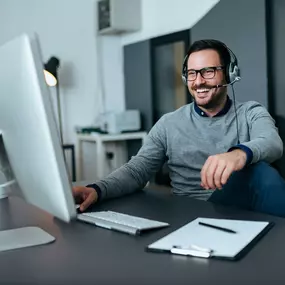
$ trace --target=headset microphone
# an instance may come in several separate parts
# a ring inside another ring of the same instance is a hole
[[[210,89],[218,88],[225,87],[230,84],[224,84],[222,85],[215,85],[210,87]]]
[[[220,85],[215,85],[211,87],[211,89],[214,88],[227,87],[225,86],[231,85],[240,80],[242,78],[238,76],[232,81],[232,82]]]

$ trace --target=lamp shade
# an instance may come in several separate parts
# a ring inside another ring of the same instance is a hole
[[[44,64],[44,72],[46,83],[50,86],[55,86],[57,83],[57,70],[59,67],[60,63],[59,59],[53,56],[53,57],[50,58],[46,64]]]

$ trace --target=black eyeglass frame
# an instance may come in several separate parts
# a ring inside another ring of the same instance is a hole
[[[205,79],[211,79],[215,77],[217,69],[218,70],[222,70],[226,67],[222,66],[213,66],[209,67],[205,67],[201,69],[197,70],[193,69],[188,69],[187,72],[187,81],[192,81],[196,80],[197,76],[197,75],[199,72],[201,76]],[[209,77],[204,77],[206,71],[210,70],[208,69],[213,69],[214,73],[213,71],[213,76]],[[195,78],[191,79],[188,79],[189,73],[189,71],[195,71]]]

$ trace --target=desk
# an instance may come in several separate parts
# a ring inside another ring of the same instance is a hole
[[[83,179],[82,175],[83,155],[82,142],[92,142],[96,144],[96,172],[97,176],[96,179],[100,179],[104,178],[107,174],[104,167],[106,159],[106,155],[105,144],[109,142],[123,142],[129,140],[135,140],[140,139],[143,144],[147,136],[147,132],[129,132],[131,133],[111,134],[102,134],[98,133],[84,134],[77,134],[77,180],[79,181]],[[128,161],[125,160],[120,163],[121,165]]]
[[[172,196],[168,194],[162,194],[157,191],[146,190],[123,198],[105,202],[94,208],[114,210],[169,222],[171,227],[150,232],[137,237],[96,227],[76,221],[66,224],[46,213],[26,204],[17,198],[4,199],[0,201],[0,227],[4,229],[32,225],[38,225],[56,237],[56,241],[51,244],[0,253],[0,262],[1,266],[0,275],[1,284],[101,284],[152,284],[176,284],[215,284],[224,285],[259,284],[285,284],[284,266],[285,262],[285,247],[284,243],[285,229],[285,219],[213,205],[207,202],[195,200],[189,198]],[[240,219],[267,220],[277,223],[241,261],[208,260],[167,254],[144,252],[146,246],[197,217],[198,216]]]

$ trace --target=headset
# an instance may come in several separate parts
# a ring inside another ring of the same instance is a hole
[[[215,85],[215,87],[224,87],[228,85],[232,85],[233,84],[241,79],[240,74],[240,69],[238,65],[238,61],[237,58],[231,49],[226,46],[225,44],[220,42],[224,47],[228,50],[231,57],[231,61],[225,68],[225,74],[226,84],[220,85]],[[185,85],[187,85],[187,81],[188,71],[187,65],[189,56],[189,50],[188,52],[184,59],[182,69],[182,80]]]
[[[234,89],[233,84],[241,79],[240,75],[240,71],[237,58],[231,49],[227,47],[224,43],[220,42],[218,44],[222,44],[228,51],[231,57],[231,59],[230,63],[226,66],[225,67],[225,74],[226,84],[215,85],[209,88],[215,88],[226,87],[227,85],[231,85],[233,94],[233,98],[235,115],[236,126],[237,136],[237,144],[240,144],[238,121],[236,107],[236,103]],[[189,50],[186,55],[183,62],[182,73],[182,77],[183,83],[187,86],[188,67],[187,67],[189,55]]]

